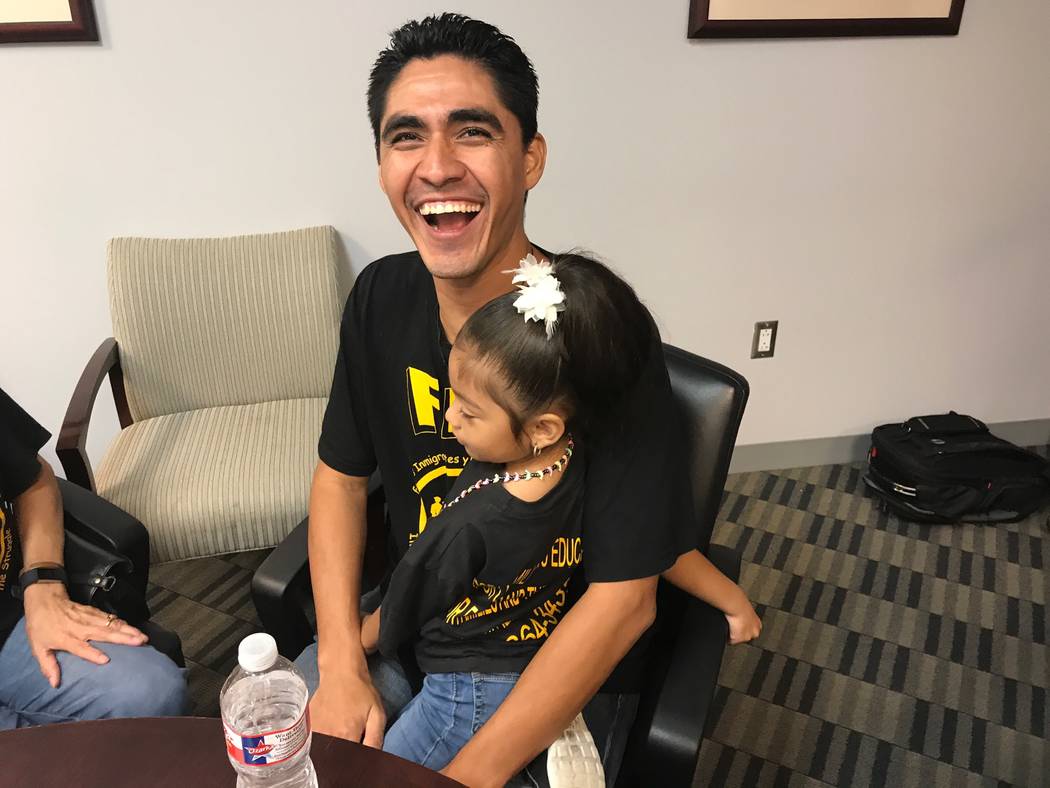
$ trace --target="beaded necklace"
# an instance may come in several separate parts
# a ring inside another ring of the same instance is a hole
[[[532,479],[538,479],[556,472],[562,471],[568,464],[573,453],[574,441],[570,434],[564,454],[554,463],[537,471],[528,470],[514,473],[506,472],[483,478],[468,487],[441,508],[443,512],[470,494],[486,486],[497,483],[506,483],[514,481],[524,481]]]

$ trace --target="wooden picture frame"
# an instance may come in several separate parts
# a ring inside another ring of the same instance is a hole
[[[92,0],[18,0],[9,3],[0,2],[0,43],[19,43],[73,41],[99,42],[97,22]],[[68,5],[68,14],[64,9]]]
[[[729,38],[949,35],[958,35],[965,0],[691,0],[688,33],[688,38]]]

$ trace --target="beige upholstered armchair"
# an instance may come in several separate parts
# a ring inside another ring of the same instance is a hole
[[[317,227],[273,234],[207,239],[114,238],[108,243],[108,285],[114,336],[104,341],[88,363],[70,401],[56,450],[69,480],[93,490],[142,521],[149,530],[152,560],[156,562],[268,547],[279,543],[306,514],[311,473],[316,461],[316,446],[336,353],[341,305],[346,290],[332,227]],[[122,428],[93,473],[86,451],[87,430],[96,392],[108,374]]]

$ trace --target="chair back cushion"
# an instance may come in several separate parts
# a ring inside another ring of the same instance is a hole
[[[686,436],[693,495],[699,533],[699,546],[702,551],[707,549],[721,502],[739,427],[749,394],[747,380],[731,369],[671,345],[664,345],[665,359],[674,396],[679,407]]]
[[[197,409],[289,399],[320,398],[328,394],[337,346],[343,289],[334,229],[326,226],[277,233],[223,238],[179,239],[116,237],[107,244],[108,284],[114,335],[118,342],[129,406],[134,421]]]

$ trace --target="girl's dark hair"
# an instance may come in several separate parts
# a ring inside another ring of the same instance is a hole
[[[538,81],[531,62],[513,39],[490,24],[455,13],[445,13],[416,21],[410,21],[391,33],[389,46],[379,53],[371,72],[367,97],[368,110],[377,151],[380,143],[380,124],[386,108],[386,98],[391,85],[404,67],[414,58],[430,59],[442,55],[453,55],[479,64],[492,78],[501,101],[517,119],[521,127],[524,146],[530,144],[537,132]]]
[[[505,385],[511,401],[500,391],[488,390],[489,395],[508,412],[516,435],[529,418],[558,403],[569,411],[572,428],[585,432],[595,420],[603,418],[637,379],[651,350],[654,328],[650,314],[640,302],[631,286],[600,262],[575,252],[552,256],[553,270],[565,295],[565,310],[559,313],[553,335],[548,339],[543,321],[526,321],[514,306],[518,292],[498,297],[472,314],[456,338],[456,347],[465,347],[495,370]]]

